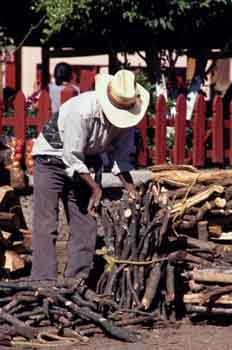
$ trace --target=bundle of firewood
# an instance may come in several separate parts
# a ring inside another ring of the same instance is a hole
[[[177,234],[177,241],[185,237],[187,244],[187,248],[202,261],[195,261],[183,267],[181,275],[184,288],[182,292],[183,300],[186,310],[191,315],[200,315],[209,316],[232,315],[231,301],[232,295],[232,244],[232,225],[232,170],[210,170],[198,171],[191,167],[176,166],[178,167],[168,167],[162,170],[162,167],[153,167],[155,184],[161,189],[161,192],[165,194],[170,206],[171,218],[171,234]]]
[[[195,236],[202,239],[206,240],[210,239],[215,240],[219,239],[224,240],[231,240],[232,236],[231,228],[232,218],[232,170],[209,170],[199,171],[189,166],[181,166],[171,167],[161,168],[163,167],[153,167],[154,175],[154,180],[160,191],[160,195],[165,196],[171,207],[172,225],[173,229],[177,232]]]
[[[168,243],[170,226],[171,211],[167,205],[166,198],[160,197],[153,182],[150,182],[140,188],[136,199],[130,198],[125,191],[121,199],[112,201],[106,200],[102,201],[101,217],[102,225],[104,229],[104,238],[105,246],[96,252],[106,260],[105,270],[98,281],[97,288],[98,293],[111,296],[121,309],[143,312],[147,310],[158,317],[163,313],[170,312],[174,306],[175,292],[175,263],[190,258],[183,250],[179,249],[173,250],[172,245]]]
[[[230,277],[227,272],[224,282],[217,279],[218,270],[225,272],[228,268],[232,271],[230,255],[232,250],[232,246],[222,244],[226,238],[229,243],[232,218],[232,184],[231,171],[221,171],[199,172],[191,167],[169,167],[165,169],[159,167],[154,169],[154,180],[139,188],[137,199],[130,199],[126,191],[120,200],[111,201],[103,200],[101,218],[104,231],[104,238],[105,246],[98,252],[106,261],[105,270],[98,281],[97,292],[112,296],[114,300],[122,309],[127,310],[133,309],[153,313],[163,318],[172,318],[180,314],[195,312],[191,300],[200,300],[201,295],[192,296],[193,292],[205,289],[207,293],[213,289],[218,290],[218,285],[228,286],[223,293],[230,293],[229,284]],[[198,289],[199,277],[195,277],[195,271],[211,274],[211,278],[202,289]]]

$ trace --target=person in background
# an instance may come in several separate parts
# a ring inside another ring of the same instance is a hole
[[[131,153],[134,152],[134,127],[141,121],[147,110],[150,98],[149,92],[136,82],[134,73],[127,70],[120,70],[115,75],[103,74],[97,74],[95,78],[95,90],[86,92],[67,100],[45,125],[34,144],[32,153],[34,162],[34,199],[32,244],[33,248],[32,271],[32,280],[52,280],[57,278],[57,260],[55,248],[57,233],[59,198],[63,201],[70,229],[70,233],[67,246],[68,252],[68,259],[66,268],[64,273],[66,278],[86,280],[91,270],[95,249],[97,229],[95,219],[93,215],[99,204],[102,193],[99,181],[91,176],[90,167],[94,168],[96,175],[102,166],[99,160],[104,152],[109,153],[112,161],[112,173],[120,178],[121,182],[132,198],[136,197],[136,191],[130,172],[133,168],[130,157]]]
[[[50,98],[51,96],[52,113],[57,113],[61,104],[61,91],[66,87],[69,85],[75,90],[76,95],[79,95],[80,91],[77,85],[72,84],[71,81],[73,76],[72,67],[68,64],[64,62],[63,62],[56,64],[54,71],[54,83],[50,83],[48,87]]]
[[[62,90],[68,86],[71,86],[74,90],[75,95],[79,95],[80,91],[79,87],[71,82],[72,81],[73,73],[72,68],[69,64],[64,62],[60,62],[55,66],[54,73],[54,82],[49,83],[47,88],[51,99],[51,105],[52,113],[57,113],[61,104],[61,94]],[[28,110],[32,110],[37,109],[38,105],[38,101],[42,90],[41,82],[35,82],[34,92],[27,98],[26,105]]]

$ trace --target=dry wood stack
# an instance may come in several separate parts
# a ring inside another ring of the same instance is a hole
[[[19,200],[12,187],[6,186],[1,186],[0,189],[0,256],[0,278],[15,278],[29,273],[30,264],[31,242],[31,232],[27,228]]]
[[[155,318],[148,314],[142,314],[137,320],[132,313],[129,317],[117,312],[117,307],[109,297],[99,296],[79,281],[49,281],[34,281],[19,280],[12,282],[0,282],[0,290],[1,294],[0,303],[0,345],[24,346],[33,347],[43,347],[73,345],[87,340],[86,335],[103,332],[111,337],[125,341],[133,342],[138,339],[137,334],[128,329],[125,329],[121,326],[137,324],[139,320],[147,321]],[[104,313],[99,312],[99,308],[104,308]],[[108,310],[114,310],[114,314]],[[6,324],[9,328],[5,329]]]
[[[102,210],[102,220],[105,231],[105,248],[100,252],[107,262],[106,268],[99,281],[97,288],[97,292],[112,295],[121,308],[127,309],[146,310],[150,312],[158,312],[163,318],[172,317],[177,314],[184,314],[186,310],[190,313],[209,313],[208,304],[212,306],[212,312],[230,314],[232,297],[232,267],[231,263],[232,241],[231,227],[232,219],[232,170],[200,172],[190,166],[174,167],[153,167],[154,175],[154,181],[140,188],[140,194],[135,202],[128,198],[126,192],[120,201],[104,202]],[[202,292],[207,295],[204,299]],[[211,302],[217,300],[216,304]]]
[[[183,300],[187,312],[192,315],[216,316],[221,315],[232,315],[231,301],[232,295],[232,261],[231,257],[232,247],[232,170],[219,170],[199,171],[189,166],[185,167],[172,167],[165,170],[157,167],[153,168],[155,181],[163,190],[171,203],[172,229],[177,236],[177,240],[186,237],[188,249],[192,249],[192,253],[206,260],[201,263],[195,264],[193,262],[189,265],[183,268],[182,276],[185,287],[183,294]]]

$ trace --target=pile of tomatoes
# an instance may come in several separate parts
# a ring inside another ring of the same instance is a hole
[[[22,161],[24,156],[24,144],[23,140],[16,138],[11,138],[7,145],[10,149],[11,150],[10,157],[10,162],[9,166],[13,168],[21,168]]]
[[[34,139],[28,139],[24,145],[24,141],[18,138],[12,138],[7,142],[7,146],[9,147],[11,151],[10,156],[10,161],[8,165],[8,167],[16,169],[20,169],[22,168],[22,164],[25,164],[27,171],[28,175],[32,175],[33,171],[32,146],[33,148]]]

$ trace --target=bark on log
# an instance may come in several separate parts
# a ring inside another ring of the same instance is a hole
[[[216,270],[212,270],[214,269],[210,270],[195,270],[187,273],[188,276],[198,282],[202,282],[219,283],[231,284],[232,282],[232,272],[219,272]]]
[[[209,302],[205,299],[205,294],[203,293],[194,293],[192,294],[185,294],[183,299],[184,303],[189,304],[198,304],[202,305]],[[232,296],[230,295],[224,295],[215,300],[214,303],[215,304],[232,305]]]
[[[186,307],[187,312],[189,313],[193,313],[202,314],[207,316],[218,315],[232,315],[232,308],[219,308],[213,307],[209,309],[208,306],[203,306],[187,304]]]
[[[200,223],[199,221],[197,225],[198,231],[198,236],[199,240],[206,241],[207,243],[209,235],[208,228],[208,221],[200,221]]]
[[[7,313],[1,308],[0,309],[0,319],[1,319],[10,324],[14,327],[17,333],[30,340],[36,337],[38,333],[38,329],[37,331],[36,329],[25,325],[25,323],[19,320],[15,317]]]
[[[222,233],[222,226],[220,225],[209,225],[208,229],[210,237],[211,236],[216,237],[220,237]]]
[[[148,310],[150,306],[156,295],[158,288],[159,283],[162,275],[162,270],[163,264],[157,264],[150,272],[149,276],[146,283],[145,293],[142,299],[141,303],[145,310]]]

